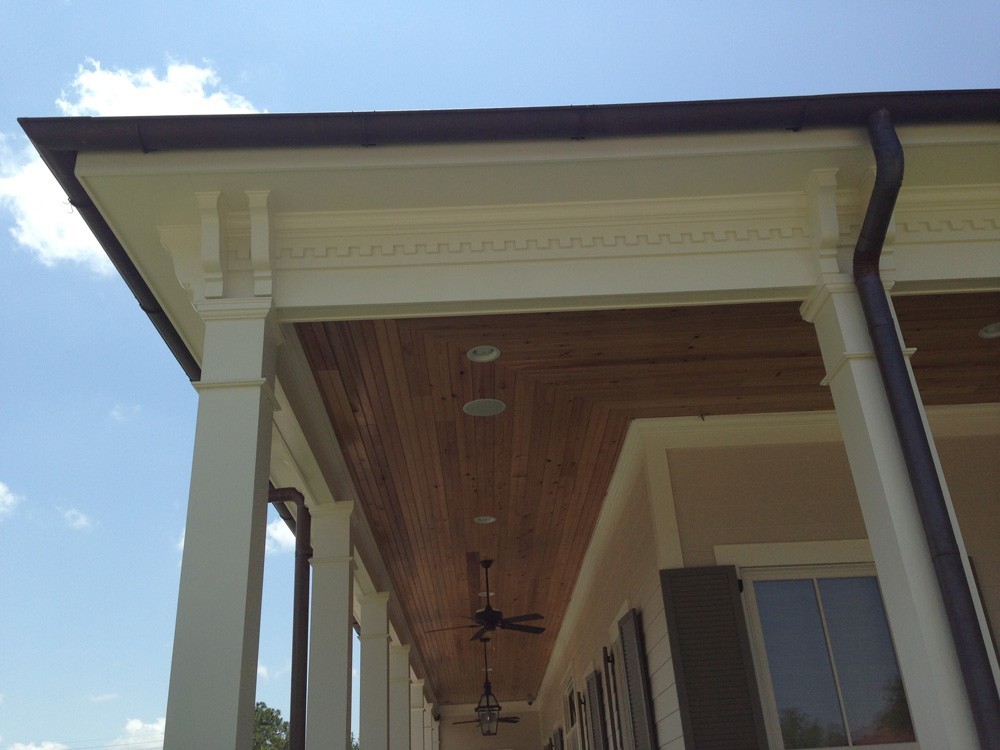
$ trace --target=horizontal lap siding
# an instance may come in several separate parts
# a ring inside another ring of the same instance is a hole
[[[653,588],[650,597],[643,605],[644,618],[649,617],[649,621],[644,620],[644,633],[650,678],[651,696],[653,703],[658,745],[661,749],[682,736],[676,687],[665,614],[658,578],[655,573],[650,584]]]
[[[551,665],[559,677],[543,707],[543,732],[562,722],[561,693],[565,685],[562,677],[572,668],[576,689],[582,691],[587,668],[591,665],[601,668],[602,648],[610,643],[609,631],[616,622],[622,607],[627,603],[641,612],[658,748],[682,748],[677,698],[656,559],[652,520],[644,485],[640,482],[632,488],[610,544],[597,563],[598,573],[587,590],[576,594],[584,597],[583,615],[571,632],[560,635],[570,641],[560,664]],[[624,679],[619,669],[619,680]]]

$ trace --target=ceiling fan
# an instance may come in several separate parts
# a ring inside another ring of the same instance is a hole
[[[495,609],[491,606],[489,576],[489,570],[494,560],[488,559],[480,561],[481,567],[485,570],[486,586],[486,603],[485,607],[475,612],[471,619],[473,624],[440,629],[445,630],[478,627],[478,631],[469,639],[472,641],[481,640],[486,633],[498,629],[537,634],[544,632],[545,628],[521,623],[543,619],[543,615],[536,613],[524,614],[505,618],[502,611]]]

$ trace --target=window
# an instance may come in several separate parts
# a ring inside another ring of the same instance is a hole
[[[867,566],[814,566],[798,568],[742,569],[750,626],[771,746],[781,748],[831,748],[896,745],[916,742],[908,706],[874,570]]]

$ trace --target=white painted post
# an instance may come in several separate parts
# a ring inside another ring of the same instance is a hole
[[[425,703],[423,714],[423,736],[424,750],[433,750],[434,746],[433,739],[433,726],[434,722],[432,712],[432,706]]]
[[[815,325],[836,410],[869,537],[918,740],[923,748],[966,750],[979,746],[948,622],[927,544],[859,299],[852,281],[845,276],[842,281],[825,283],[802,307],[803,317]]]
[[[391,750],[410,750],[410,668],[409,663],[410,645],[392,644],[389,651],[389,746]]]
[[[387,609],[389,594],[385,592],[378,592],[360,597],[360,633],[359,637],[361,649],[360,702],[360,742],[366,750],[388,750],[388,731],[389,717],[388,694],[389,670],[389,642]]]
[[[202,380],[195,386],[199,394],[197,425],[169,689],[164,744],[166,750],[205,748],[243,750],[252,743],[269,470],[275,349],[279,338],[270,317],[271,300],[219,300],[200,303],[199,310],[206,322]]]
[[[419,679],[411,681],[410,688],[410,750],[424,750],[424,679]]]
[[[350,521],[354,503],[346,501],[309,508],[312,515],[312,588],[306,738],[307,750],[348,750],[350,746],[350,729],[353,641],[353,582],[354,578]]]

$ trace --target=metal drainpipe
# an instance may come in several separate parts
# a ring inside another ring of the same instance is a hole
[[[291,691],[289,713],[289,750],[304,750],[307,688],[309,608],[309,580],[310,576],[309,561],[312,555],[311,540],[311,516],[305,504],[303,495],[293,488],[271,489],[268,501],[283,509],[286,502],[294,502],[297,510],[294,527],[295,547],[292,642]]]
[[[890,219],[903,179],[903,151],[887,111],[883,109],[871,115],[868,123],[870,138],[877,165],[876,179],[854,254],[854,276],[924,530],[950,626],[982,750],[1000,750],[1000,700],[972,595],[917,400],[879,271],[879,261]]]

